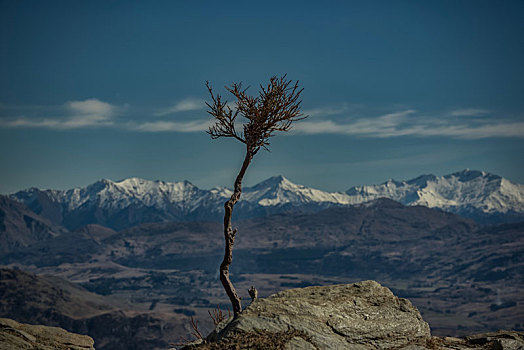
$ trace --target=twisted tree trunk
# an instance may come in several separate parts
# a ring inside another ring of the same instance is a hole
[[[230,87],[225,87],[236,99],[236,106],[232,108],[218,95],[214,95],[210,83],[205,82],[212,99],[212,103],[205,103],[211,109],[207,112],[215,118],[215,124],[210,127],[208,133],[213,140],[222,137],[233,138],[246,145],[246,153],[244,161],[234,183],[234,191],[231,197],[224,205],[225,209],[224,222],[225,251],[224,258],[220,266],[220,279],[233,307],[234,317],[237,318],[242,311],[241,300],[229,278],[229,268],[232,262],[232,254],[236,232],[231,223],[233,208],[240,198],[242,190],[242,181],[246,171],[254,155],[261,149],[269,150],[269,140],[276,131],[289,131],[293,122],[306,118],[300,111],[300,102],[298,98],[302,91],[298,85],[298,81],[291,86],[292,81],[286,79],[286,75],[280,78],[273,76],[266,87],[261,86],[258,96],[254,97],[247,94],[241,83],[235,83]],[[238,132],[235,126],[238,115],[247,121],[241,125],[243,131]]]
[[[232,255],[235,237],[237,230],[232,228],[232,223],[231,223],[233,208],[240,198],[242,190],[242,181],[246,171],[253,157],[253,153],[248,146],[247,148],[246,155],[239,173],[236,178],[234,185],[234,191],[231,197],[224,205],[225,209],[224,222],[225,252],[223,260],[220,266],[220,279],[225,290],[232,304],[234,316],[234,318],[237,318],[242,310],[241,305],[241,300],[236,291],[229,277],[229,267],[232,262]]]

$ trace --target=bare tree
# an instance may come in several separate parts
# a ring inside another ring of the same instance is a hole
[[[233,229],[231,221],[234,206],[240,198],[242,190],[242,181],[247,169],[256,153],[262,148],[269,151],[269,139],[278,131],[289,131],[294,121],[306,118],[300,111],[300,102],[299,97],[303,89],[299,88],[298,81],[294,83],[285,76],[281,77],[272,77],[266,86],[260,85],[258,96],[249,96],[247,92],[248,88],[242,88],[242,83],[234,83],[230,86],[224,87],[237,99],[233,108],[217,94],[213,93],[210,83],[206,82],[213,103],[206,103],[209,108],[209,112],[215,119],[215,124],[209,128],[208,132],[213,139],[224,137],[234,138],[244,144],[246,152],[243,163],[234,183],[234,191],[230,199],[225,202],[224,228],[225,246],[225,252],[223,260],[220,266],[220,279],[231,302],[234,314],[234,319],[238,317],[241,311],[241,300],[229,277],[229,268],[232,262],[232,253],[237,229]],[[241,131],[237,130],[238,116],[243,118],[241,125]]]

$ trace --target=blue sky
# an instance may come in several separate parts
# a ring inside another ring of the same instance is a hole
[[[286,74],[304,88],[302,110],[310,116],[288,133],[274,136],[270,152],[258,153],[246,177],[247,186],[279,173],[295,182],[325,190],[345,190],[354,185],[379,183],[391,178],[402,180],[429,173],[441,175],[467,168],[485,170],[524,184],[524,2],[520,1],[227,1],[0,1],[0,193],[8,193],[28,187],[63,188],[86,185],[104,177],[116,180],[132,176],[169,181],[189,180],[199,187],[230,186],[242,161],[243,146],[229,139],[211,140],[204,131],[210,123],[203,101],[209,100],[204,81],[208,80],[225,96],[224,85],[239,81],[252,86],[251,91],[274,75]]]

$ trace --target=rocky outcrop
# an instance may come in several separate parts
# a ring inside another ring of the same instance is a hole
[[[71,333],[61,328],[36,325],[22,324],[10,319],[0,318],[0,350],[24,349],[45,350],[49,350],[53,349],[60,350],[94,350],[94,342],[92,338],[88,336]]]
[[[281,339],[287,349],[366,349],[373,348],[380,349],[399,348],[419,345],[423,347],[431,337],[429,326],[422,318],[417,309],[406,299],[397,298],[390,290],[373,281],[366,281],[354,284],[315,287],[287,290],[264,299],[257,299],[235,320],[227,324],[221,324],[209,339],[226,344],[237,338],[248,339],[259,337],[275,340]],[[268,333],[273,334],[272,338]]]
[[[431,337],[429,326],[422,318],[419,312],[408,300],[396,297],[390,290],[373,281],[365,281],[353,284],[303,288],[287,290],[263,299],[257,299],[234,320],[227,320],[219,324],[208,337],[186,345],[183,349],[215,350],[266,349],[301,350],[350,349],[360,350],[373,349],[424,350],[448,349],[463,350],[471,349],[496,350],[524,350],[524,332],[502,331],[472,335],[464,338],[444,337]]]

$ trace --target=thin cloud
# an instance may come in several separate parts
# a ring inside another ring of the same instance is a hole
[[[99,100],[94,98],[89,99],[82,101],[71,101],[66,103],[66,106],[74,113],[85,115],[95,115],[109,116],[113,114],[116,108],[110,104]]]
[[[0,127],[5,128],[39,128],[61,130],[95,127],[109,127],[141,132],[201,132],[207,130],[211,124],[211,120],[181,121],[169,121],[161,120],[142,122],[135,120],[122,121],[116,117],[124,111],[125,109],[94,98],[80,101],[70,101],[59,107],[51,108],[56,117],[31,117],[23,116],[11,118],[4,118],[0,119]],[[201,101],[187,99],[170,108],[170,113],[178,111],[187,111],[201,108]]]
[[[458,117],[463,116],[474,117],[478,116],[482,116],[490,113],[491,111],[485,109],[473,108],[466,108],[462,109],[458,109],[452,110],[448,115]]]
[[[296,123],[293,129],[295,132],[307,134],[317,134],[330,133],[335,134],[358,135],[376,137],[381,134],[383,135],[392,133],[397,127],[407,122],[407,117],[416,112],[413,110],[406,110],[398,112],[391,113],[375,118],[359,118],[347,123],[343,123],[331,120],[317,121],[305,121]]]
[[[524,122],[501,122],[499,123],[486,123],[479,125],[451,125],[447,127],[433,128],[426,128],[420,131],[423,136],[446,136],[465,139],[477,139],[503,137],[511,137],[524,138]]]
[[[427,136],[436,136],[466,139],[477,139],[501,137],[513,137],[524,138],[524,122],[520,122],[505,120],[494,121],[488,120],[470,122],[461,120],[441,118],[433,118],[418,115],[415,110],[407,110],[372,118],[359,118],[345,123],[331,120],[298,122],[293,129],[296,133],[309,134],[337,134],[376,138],[384,138],[406,136],[422,137]]]
[[[456,109],[436,117],[427,116],[413,109],[406,109],[376,117],[361,117],[341,120],[341,109],[322,108],[305,112],[310,114],[321,113],[316,115],[338,114],[333,118],[311,118],[295,123],[292,132],[305,135],[326,134],[336,134],[372,138],[385,138],[406,136],[417,137],[435,136],[462,139],[503,138],[511,137],[524,138],[524,121],[499,118],[487,118],[487,114],[492,112],[482,109]],[[207,131],[214,120],[206,119],[174,121],[162,119],[143,121],[128,116],[126,121],[117,117],[127,111],[123,108],[94,98],[79,101],[70,101],[61,106],[38,108],[45,113],[53,114],[53,117],[24,115],[12,118],[0,117],[0,128],[38,128],[60,130],[87,128],[115,128],[138,132],[181,132],[186,133]],[[196,100],[183,100],[173,107],[171,111],[191,110],[202,105]],[[485,116],[481,118],[462,118],[462,116]],[[32,110],[30,105],[26,111]]]
[[[205,107],[205,103],[202,99],[188,98],[183,100],[182,100],[172,106],[165,109],[160,110],[154,114],[157,116],[165,116],[171,114],[182,112],[190,111],[199,110],[203,109]]]
[[[20,117],[4,119],[0,121],[0,127],[9,128],[39,128],[62,129],[72,129],[90,127],[105,127],[114,125],[114,118],[118,109],[117,107],[108,103],[107,103],[94,98],[81,101],[69,101],[61,108],[66,111],[63,116],[58,117],[34,118]]]
[[[345,103],[343,106],[339,107],[324,107],[306,110],[302,111],[304,115],[308,115],[310,117],[323,117],[342,114],[348,110],[348,106]]]
[[[131,126],[130,129],[137,131],[144,132],[185,132],[183,133],[192,132],[200,132],[207,131],[212,122],[208,120],[198,120],[196,121],[178,122],[166,121],[162,121],[148,122]]]

